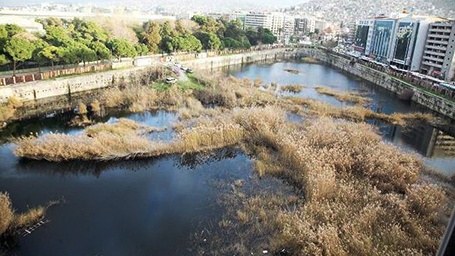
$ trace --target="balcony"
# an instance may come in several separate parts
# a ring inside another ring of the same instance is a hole
[[[425,50],[424,53],[427,54],[441,56],[443,58],[445,57],[445,53],[437,52],[429,50]]]
[[[427,40],[427,43],[433,43],[437,44],[448,45],[448,41],[438,40]]]
[[[432,45],[426,44],[425,48],[428,49],[430,49],[441,50],[445,52],[447,49],[447,47],[439,46]]]
[[[449,33],[451,32],[451,28],[430,28],[429,31],[430,35],[433,32],[438,32]]]
[[[442,67],[443,66],[436,63],[427,61],[423,61],[422,64],[425,65],[432,67],[440,68],[441,69]]]

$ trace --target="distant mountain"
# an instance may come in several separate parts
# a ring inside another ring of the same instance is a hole
[[[354,21],[360,18],[367,18],[382,14],[389,15],[398,14],[404,10],[417,15],[432,15],[450,18],[455,18],[455,0],[365,0],[361,1],[357,0],[312,0],[306,3],[298,5],[299,11],[310,15],[319,16],[330,21],[339,22],[347,22]]]

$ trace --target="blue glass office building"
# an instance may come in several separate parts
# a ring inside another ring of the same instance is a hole
[[[375,21],[374,28],[373,27],[374,32],[373,37],[371,50],[370,54],[377,60],[383,62],[387,62],[390,54],[392,41],[395,29],[396,21],[391,19],[383,20],[380,19]]]

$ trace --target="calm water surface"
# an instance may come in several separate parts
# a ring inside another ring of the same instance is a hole
[[[200,231],[202,227],[218,223],[224,210],[216,201],[222,192],[219,183],[230,184],[239,179],[246,180],[252,190],[265,189],[286,185],[276,180],[259,179],[252,171],[251,159],[237,149],[223,149],[210,154],[194,154],[153,159],[105,163],[85,162],[55,163],[32,161],[19,161],[12,152],[14,146],[6,141],[7,137],[56,132],[79,134],[83,128],[69,128],[65,124],[72,117],[63,115],[51,118],[45,118],[13,123],[0,131],[0,180],[0,191],[8,191],[18,212],[54,199],[65,198],[65,203],[50,208],[47,217],[51,221],[30,235],[19,240],[19,246],[10,254],[18,255],[191,255],[191,235]],[[331,97],[319,95],[312,87],[322,85],[341,90],[360,91],[373,98],[371,108],[387,113],[425,111],[422,107],[398,100],[395,96],[375,86],[323,65],[287,62],[271,64],[255,64],[242,67],[230,67],[228,71],[236,77],[258,78],[266,83],[275,82],[279,84],[301,84],[307,87],[296,97],[308,97],[322,100],[338,106],[347,105]],[[376,122],[385,139],[405,149],[422,154],[428,165],[448,173],[455,170],[454,157],[431,142],[432,134],[440,132],[429,126],[413,127],[405,129]],[[167,129],[158,133],[152,133],[151,139],[170,140],[174,135],[171,126],[178,119],[175,113],[163,111],[152,111],[135,114],[113,112],[97,120],[103,122],[115,122],[123,116],[144,124]],[[290,114],[289,119],[299,123],[300,117]],[[296,69],[301,72],[295,75],[283,69]]]
[[[299,84],[306,87],[299,94],[283,93],[283,95],[310,98],[320,100],[339,107],[347,106],[351,104],[339,101],[333,97],[319,94],[314,88],[318,86],[324,86],[343,91],[355,91],[364,94],[372,99],[369,107],[375,111],[383,112],[388,114],[396,112],[402,113],[423,112],[429,112],[429,110],[421,106],[411,102],[400,100],[392,93],[373,84],[342,72],[322,64],[299,63],[293,62],[280,62],[271,64],[254,64],[243,66],[239,66],[229,67],[228,73],[236,77],[262,80],[264,84],[277,83],[278,85]],[[369,121],[378,127],[385,139],[399,146],[405,150],[419,153],[423,157],[426,164],[430,167],[434,168],[443,173],[450,175],[455,174],[455,139],[452,134],[440,134],[444,133],[438,129],[428,125],[420,124],[404,128],[383,123],[376,121]],[[287,72],[286,69],[299,70],[298,74]],[[444,147],[448,143],[453,143],[451,148]]]

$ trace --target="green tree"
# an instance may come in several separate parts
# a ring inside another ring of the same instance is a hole
[[[202,45],[200,41],[194,36],[190,34],[185,34],[187,35],[178,36],[173,38],[172,40],[173,50],[176,51],[194,51],[198,52],[202,50]]]
[[[167,36],[163,37],[160,43],[160,49],[165,52],[170,53],[174,51],[174,49],[173,38],[170,36]]]
[[[46,33],[45,40],[49,43],[55,46],[60,47],[65,47],[71,45],[75,43],[74,39],[70,36],[69,32],[64,28],[62,27],[50,26],[46,28]]]
[[[221,48],[222,44],[220,38],[214,33],[210,33],[199,31],[201,32],[198,32],[194,33],[194,36],[201,42],[204,49],[209,50],[216,50]]]
[[[5,49],[5,53],[7,53],[13,63],[13,76],[15,76],[17,65],[18,63],[31,59],[34,49],[35,48],[33,43],[25,38],[15,36],[6,42]]]
[[[262,36],[262,40],[261,38],[262,43],[267,44],[272,44],[277,42],[277,37],[268,29],[264,29]]]
[[[73,34],[73,38],[76,40],[83,42],[88,46],[90,42],[96,41],[105,42],[108,40],[108,35],[107,31],[102,28],[95,23],[91,21],[82,20],[82,19],[75,18],[75,19],[71,22],[74,27]]]
[[[43,49],[49,45],[48,43],[41,39],[38,39],[33,42],[34,45],[34,49],[32,55],[32,60],[36,62],[37,63],[39,68],[41,68],[42,64],[48,61],[47,60],[46,58],[45,58],[40,54]]]
[[[138,55],[145,55],[149,53],[149,51],[148,47],[144,44],[138,43],[140,44],[135,44],[135,46],[134,46],[136,51]]]
[[[151,22],[146,23],[144,32],[143,33],[143,40],[150,52],[155,53],[159,52],[159,45],[162,39],[160,33],[160,26],[158,23],[149,21]]]
[[[97,55],[95,51],[82,44],[78,45],[76,49],[77,49],[76,55],[78,59],[78,62],[83,62],[84,67],[85,66],[86,62],[89,62],[97,60]]]
[[[60,61],[60,57],[59,52],[60,52],[60,48],[57,47],[52,45],[47,45],[46,47],[42,48],[39,54],[41,57],[47,60],[51,63],[52,68],[53,70],[54,64],[55,62],[59,62]]]
[[[172,37],[176,37],[178,35],[174,28],[172,26],[170,22],[169,21],[165,21],[160,27],[160,36],[163,38],[167,36]]]
[[[109,49],[104,43],[100,42],[92,42],[89,47],[90,49],[94,51],[98,60],[106,60],[111,58],[112,56],[111,52]]]
[[[0,65],[4,65],[10,62],[6,55],[4,54],[0,54]]]
[[[66,64],[74,64],[78,63],[77,48],[73,46],[69,46],[67,47],[63,47],[59,48],[58,52],[58,57]]]
[[[192,16],[191,20],[195,22],[201,26],[205,25],[208,21],[208,20],[206,16],[199,15],[196,15]]]
[[[135,57],[137,54],[136,50],[133,44],[132,44],[128,41],[124,39],[119,39],[115,38],[108,41],[108,46],[111,50],[113,55],[117,58],[119,59],[122,57]]]

